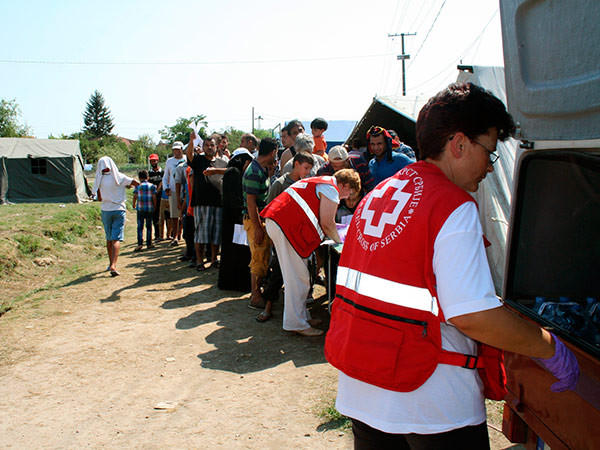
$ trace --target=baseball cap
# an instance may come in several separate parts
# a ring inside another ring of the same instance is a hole
[[[344,161],[348,159],[348,153],[344,147],[340,145],[336,145],[338,146],[335,146],[329,151],[328,156],[329,160],[335,160]]]
[[[180,141],[175,141],[172,146],[172,149],[183,149],[183,143]]]
[[[159,156],[156,154],[152,154],[149,156],[149,160],[159,160]]]

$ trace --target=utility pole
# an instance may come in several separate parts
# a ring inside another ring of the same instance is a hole
[[[252,107],[252,132],[253,134],[255,130],[254,123],[254,107]]]
[[[415,36],[417,33],[403,33],[399,34],[388,34],[388,37],[394,38],[400,36],[401,38],[401,42],[402,54],[397,56],[397,60],[402,60],[402,78],[403,96],[406,96],[406,92],[405,69],[405,60],[410,59],[410,54],[405,54],[404,41],[404,36]]]

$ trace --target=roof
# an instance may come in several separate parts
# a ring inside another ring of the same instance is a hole
[[[328,123],[328,128],[324,133],[325,139],[329,142],[345,142],[355,126],[358,121],[352,120],[329,120]],[[301,121],[305,129],[306,133],[310,134],[311,130],[310,125],[311,121]]]
[[[13,159],[33,157],[33,158],[81,156],[78,140],[41,139],[17,138],[0,138],[0,157],[4,157]]]
[[[415,134],[415,124],[416,120],[408,110],[409,105],[406,98],[380,97],[375,97],[369,107],[348,138],[347,142],[354,138],[358,138],[366,143],[366,134],[370,127],[374,125],[382,126],[383,128],[395,130],[403,142],[417,150]]]

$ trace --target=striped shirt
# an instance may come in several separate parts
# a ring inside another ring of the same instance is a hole
[[[137,199],[136,210],[142,212],[154,212],[153,199],[156,193],[156,186],[152,184],[147,181],[142,181],[141,184],[135,187],[133,193],[137,195]]]
[[[247,198],[248,193],[257,196],[256,202],[259,212],[266,206],[266,202],[270,185],[270,179],[266,170],[254,159],[248,167],[243,175],[242,184],[244,203],[244,213],[248,213]]]

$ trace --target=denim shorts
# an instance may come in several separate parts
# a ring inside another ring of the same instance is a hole
[[[101,211],[101,216],[104,228],[107,241],[123,241],[124,237],[124,228],[125,224],[126,212],[124,211]]]

